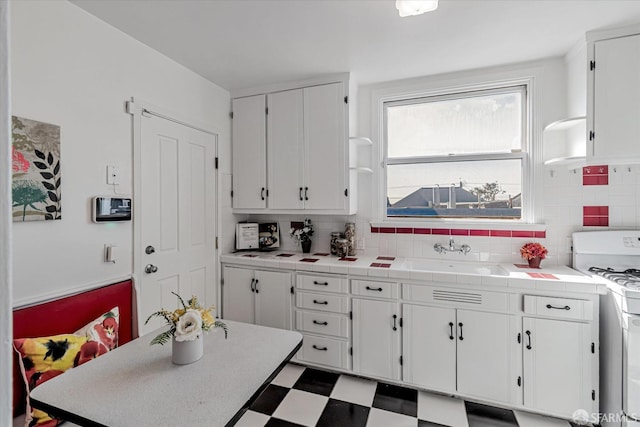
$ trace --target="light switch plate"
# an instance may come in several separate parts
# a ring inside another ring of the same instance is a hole
[[[116,185],[120,184],[120,180],[119,171],[117,167],[113,165],[108,165],[107,168],[107,184],[112,185]]]

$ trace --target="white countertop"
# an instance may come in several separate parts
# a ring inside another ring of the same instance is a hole
[[[374,280],[379,279],[418,281],[471,285],[481,285],[485,287],[506,289],[511,288],[520,290],[533,289],[593,293],[606,294],[606,286],[603,281],[591,277],[565,266],[544,266],[544,260],[540,269],[533,269],[514,264],[500,264],[492,263],[452,261],[446,258],[438,259],[408,259],[400,257],[390,257],[354,256],[355,260],[349,261],[334,256],[315,253],[279,252],[239,252],[221,255],[221,263],[254,267],[263,267],[305,272],[343,274],[353,276],[367,276]],[[503,274],[462,273],[457,266],[468,266],[497,265],[503,270]],[[443,268],[431,269],[427,266],[417,269],[412,266],[421,263],[426,264],[442,264]],[[302,259],[316,259],[317,261],[307,262]]]
[[[302,341],[301,333],[224,320],[230,329],[227,340],[219,329],[204,336],[204,356],[196,362],[188,365],[174,365],[171,360],[171,344],[149,346],[154,334],[148,334],[40,385],[31,392],[32,401],[40,401],[65,413],[80,417],[80,421],[70,420],[80,424],[118,426],[191,426],[196,425],[225,426],[260,387],[292,353]]]

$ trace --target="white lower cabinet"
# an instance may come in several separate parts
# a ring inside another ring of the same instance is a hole
[[[583,409],[588,413],[597,412],[597,394],[593,383],[592,368],[595,356],[595,343],[592,351],[591,324],[551,319],[523,317],[524,405],[534,410],[557,414],[563,414],[569,417],[578,409]]]
[[[396,380],[401,380],[400,344],[401,340],[400,321],[400,305],[396,302],[356,298],[352,299],[353,356],[353,371],[359,374]]]
[[[223,318],[231,320],[284,329],[291,329],[291,274],[287,272],[280,272],[225,266],[223,270]]]
[[[519,365],[518,364],[517,324],[514,316],[502,314],[459,309],[403,304],[403,380],[414,385],[444,392],[456,392],[466,395],[503,402],[511,402],[517,399]]]

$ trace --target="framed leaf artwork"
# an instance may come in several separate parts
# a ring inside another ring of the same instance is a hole
[[[60,126],[13,116],[12,121],[12,192],[13,222],[19,222],[61,219],[61,183],[60,150]]]

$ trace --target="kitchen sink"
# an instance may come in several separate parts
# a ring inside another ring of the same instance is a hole
[[[438,272],[486,275],[509,276],[508,272],[496,264],[477,262],[463,262],[439,260],[406,260],[405,265],[408,269]]]

